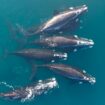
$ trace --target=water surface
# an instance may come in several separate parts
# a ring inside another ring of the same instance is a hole
[[[31,72],[31,68],[28,63],[24,59],[17,57],[8,55],[8,51],[9,52],[19,49],[21,45],[14,40],[13,39],[9,30],[8,23],[9,20],[14,26],[16,24],[14,23],[19,23],[25,27],[29,27],[41,24],[52,16],[54,10],[64,9],[73,6],[77,6],[85,4],[87,5],[89,9],[87,13],[82,17],[83,23],[79,26],[83,28],[78,28],[74,33],[82,37],[90,38],[94,40],[95,44],[93,48],[91,49],[83,50],[76,53],[73,53],[69,56],[67,61],[64,61],[64,63],[70,64],[77,67],[81,68],[86,69],[86,71],[94,76],[95,76],[97,81],[95,85],[85,84],[80,85],[73,83],[69,80],[61,76],[55,74],[46,70],[41,71],[37,72],[36,80],[37,79],[41,79],[53,77],[56,77],[59,83],[59,89],[57,89],[46,95],[44,95],[34,98],[36,99],[27,103],[22,103],[15,101],[10,101],[0,100],[0,105],[9,105],[7,104],[16,105],[22,105],[20,104],[29,105],[57,105],[55,104],[64,105],[104,105],[105,103],[105,62],[105,31],[104,27],[105,23],[105,0],[72,0],[8,0],[1,0],[0,3],[0,82],[5,81],[9,84],[13,85],[15,87],[19,87],[24,86],[30,83],[29,78],[29,76]],[[4,86],[0,86],[0,92],[5,90],[9,89]]]

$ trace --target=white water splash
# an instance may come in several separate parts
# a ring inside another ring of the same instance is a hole
[[[42,94],[42,93],[47,94],[48,91],[56,87],[58,87],[58,84],[55,78],[50,78],[52,79],[48,79],[45,81],[41,80],[37,82],[39,83],[35,84],[37,85],[33,87],[28,87],[26,88],[27,96],[20,101],[22,102],[29,101],[33,99],[35,97]],[[46,81],[47,81],[47,82],[46,83]]]
[[[82,82],[81,80],[79,83],[80,85],[84,83]]]
[[[8,84],[5,82],[0,82],[0,85],[4,85],[4,86],[9,88],[13,90],[14,90],[14,87],[12,85]]]
[[[50,61],[53,63],[56,61],[54,60]]]

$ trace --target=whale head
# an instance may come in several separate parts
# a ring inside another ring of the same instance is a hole
[[[79,15],[83,13],[88,11],[88,7],[85,5],[81,5],[83,6],[79,6],[74,8],[75,12]]]
[[[74,48],[79,49],[88,48],[92,48],[94,44],[94,41],[91,39],[79,37],[76,35],[75,35],[73,39],[73,41],[75,44]]]

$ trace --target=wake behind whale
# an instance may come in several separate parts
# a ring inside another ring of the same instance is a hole
[[[35,84],[28,86],[17,89],[15,89],[11,91],[4,93],[0,93],[0,97],[4,99],[11,100],[17,100],[22,102],[29,101],[42,94],[44,94],[48,92],[48,91],[53,89],[59,86],[58,85],[58,84],[55,78],[49,78],[51,79],[41,80],[40,80]]]

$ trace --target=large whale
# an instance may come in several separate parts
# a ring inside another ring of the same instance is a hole
[[[92,76],[85,72],[87,71],[83,70],[77,69],[68,65],[60,64],[46,64],[44,65],[40,65],[37,67],[44,67],[49,69],[50,70],[63,76],[70,79],[79,81],[80,82],[87,82],[93,84],[96,82],[96,79]]]
[[[55,78],[51,78],[49,79],[43,80],[39,80],[38,83],[28,86],[17,89],[4,93],[0,93],[0,98],[11,100],[18,100],[22,102],[31,100],[35,97],[42,94],[43,93],[45,93],[54,88],[58,86],[58,84]]]
[[[72,25],[74,24],[70,24],[74,21],[76,21],[77,18],[82,14],[88,10],[88,7],[85,5],[81,5],[83,6],[73,7],[65,11],[61,12],[60,12],[55,15],[50,19],[44,23],[40,25],[40,26],[36,28],[32,28],[28,30],[26,30],[18,24],[16,24],[17,27],[19,31],[23,34],[27,36],[29,36],[37,34],[43,34],[41,33],[47,34],[52,33],[59,32],[65,29],[66,29]]]
[[[90,39],[79,37],[76,35],[72,36],[55,36],[47,37],[37,40],[32,41],[31,44],[38,45],[43,46],[41,47],[51,48],[64,49],[62,50],[76,51],[80,49],[89,48],[90,48],[94,45],[94,41],[91,39]]]
[[[41,49],[36,49],[32,48],[34,49],[31,48],[29,49],[25,49],[17,51],[16,51],[10,54],[12,54],[17,56],[21,56],[26,58],[38,60],[43,61],[53,61],[62,59],[65,60],[67,59],[67,53],[56,52],[51,50]]]

